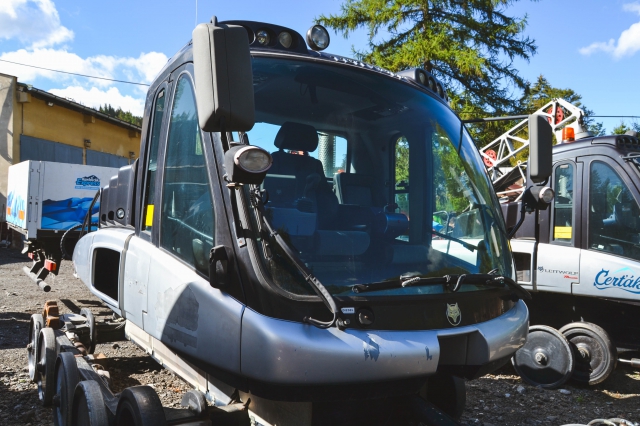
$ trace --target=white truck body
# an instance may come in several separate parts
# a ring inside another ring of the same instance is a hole
[[[36,239],[39,230],[63,231],[82,223],[90,204],[98,190],[109,182],[110,178],[118,173],[118,168],[113,168],[41,161],[25,161],[9,167],[8,180],[8,194],[6,218],[10,227],[25,235],[27,239]],[[95,205],[94,212],[99,208]]]

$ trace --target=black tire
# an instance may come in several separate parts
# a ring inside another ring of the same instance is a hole
[[[71,415],[75,390],[77,385],[80,381],[80,376],[75,357],[71,352],[62,352],[57,358],[55,370],[55,393],[53,401],[54,406],[53,411],[54,424],[57,426],[69,426],[71,423]]]
[[[121,394],[118,403],[116,414],[116,424],[119,426],[166,426],[166,420],[161,402],[155,390],[149,386],[133,386],[125,389]]]
[[[617,363],[617,351],[606,331],[600,327],[592,323],[584,322],[576,322],[565,325],[559,330],[568,340],[572,348],[575,361],[575,368],[571,379],[579,383],[584,384],[593,385],[598,384],[606,380],[616,367]]]
[[[38,350],[40,330],[44,329],[44,320],[42,314],[33,314],[30,319],[29,338],[29,343],[27,347],[28,353],[28,360],[29,378],[33,383],[37,383],[38,369],[37,370],[38,356],[37,350]]]
[[[99,384],[93,380],[79,382],[76,387],[74,393],[71,415],[71,426],[109,426],[107,410]]]
[[[87,323],[89,327],[89,331],[90,341],[89,346],[86,347],[89,354],[93,354],[95,350],[97,343],[97,332],[95,324],[95,318],[93,314],[90,309],[86,308],[82,308],[80,311],[80,315],[85,317],[87,319]]]
[[[456,420],[460,420],[466,404],[466,389],[465,380],[457,376],[441,374],[437,374],[428,378],[426,394],[426,400],[434,405],[446,414]]]
[[[46,327],[41,330],[38,347],[38,363],[37,368],[39,372],[37,380],[39,398],[44,406],[50,406],[55,392],[54,374],[57,355],[56,341],[54,329]]]
[[[549,389],[557,388],[567,382],[573,373],[575,363],[571,347],[564,335],[552,327],[541,325],[534,325],[529,328],[529,333],[526,343],[512,356],[512,363],[516,371],[524,381],[531,385]]]

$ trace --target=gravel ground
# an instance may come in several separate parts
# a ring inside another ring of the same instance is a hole
[[[594,387],[565,386],[563,390],[543,390],[524,384],[509,365],[497,372],[467,383],[467,405],[462,420],[465,425],[560,425],[572,423],[586,423],[596,418],[620,417],[640,423],[640,372],[620,365],[605,383]],[[97,320],[111,314],[72,274],[71,262],[63,262],[59,276],[46,279],[52,288],[50,293],[43,293],[22,271],[22,266],[30,266],[30,259],[16,251],[0,249],[0,425],[53,425],[51,409],[42,407],[38,399],[36,386],[28,380],[26,348],[30,315],[41,311],[45,300],[57,300],[61,313],[76,311],[84,307],[91,308]],[[112,378],[112,389],[116,392],[133,385],[153,385],[165,406],[178,406],[182,395],[190,387],[171,373],[161,368],[152,359],[130,342],[97,345],[96,353],[102,353],[111,359],[107,366]]]

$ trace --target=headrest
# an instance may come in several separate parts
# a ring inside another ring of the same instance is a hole
[[[318,135],[316,130],[313,126],[290,122],[285,122],[277,133],[274,143],[277,148],[284,149],[304,151],[311,152],[316,150],[318,145]]]

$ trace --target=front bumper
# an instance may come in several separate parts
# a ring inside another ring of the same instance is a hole
[[[313,326],[266,317],[250,309],[245,309],[242,322],[241,355],[241,371],[243,376],[264,382],[286,385],[307,385],[344,384],[407,379],[435,374],[438,370],[485,371],[484,366],[498,365],[523,345],[527,337],[529,314],[525,303],[520,300],[509,311],[498,317],[482,323],[445,330],[397,331],[319,329]]]

